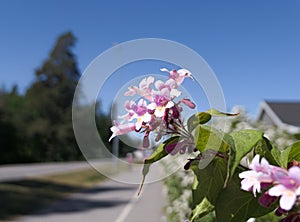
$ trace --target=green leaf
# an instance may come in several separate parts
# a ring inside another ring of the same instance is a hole
[[[259,131],[253,130],[240,130],[242,131],[237,131],[230,134],[233,139],[235,148],[235,153],[232,159],[231,158],[230,169],[230,175],[233,175],[237,166],[238,166],[242,158],[248,153],[249,153],[256,144],[263,139],[263,133]]]
[[[272,157],[273,157],[277,164],[273,164],[273,165],[277,165],[281,167],[284,167],[284,158],[282,158],[282,154],[281,150],[278,149],[278,147],[270,143],[268,143],[272,146],[271,153]]]
[[[288,157],[288,162],[290,162],[294,160],[299,161],[300,161],[300,141],[298,141],[296,142],[290,146],[289,147],[290,151]]]
[[[138,191],[138,195],[140,195],[145,179],[145,178],[149,171],[150,165],[150,164],[155,162],[163,158],[169,154],[165,151],[165,146],[169,144],[175,143],[179,141],[180,136],[175,136],[166,140],[161,144],[160,144],[150,157],[144,160],[144,164],[142,172],[142,178]]]
[[[204,124],[208,122],[211,118],[213,116],[218,117],[231,116],[235,116],[239,114],[234,114],[221,112],[213,108],[204,112],[200,112],[193,115],[189,118],[187,122],[188,130],[190,132],[191,132],[200,124]]]
[[[206,111],[206,113],[208,113],[212,116],[220,117],[231,116],[235,116],[239,115],[239,113],[233,114],[234,113],[229,113],[221,112],[213,108]]]
[[[287,168],[288,163],[294,161],[292,160],[299,161],[300,161],[300,141],[298,141],[296,142],[285,149],[283,150],[281,154],[282,164],[284,168]]]
[[[231,168],[232,164],[234,161],[236,157],[236,150],[234,141],[231,135],[229,134],[225,134],[224,138],[227,143],[228,144],[229,144],[228,160],[227,163],[227,172],[226,179],[224,183],[224,187],[226,187],[228,182],[230,179],[232,174],[231,173]]]
[[[214,206],[206,199],[208,198],[204,198],[193,210],[192,212],[192,216],[190,221],[192,222],[196,222],[202,217],[206,215],[214,210]]]
[[[209,149],[210,150],[218,151],[226,153],[228,151],[229,147],[224,138],[224,134],[225,136],[226,134],[211,127],[203,125],[198,125],[194,133],[194,142],[196,147],[199,151],[203,153],[204,151]]]
[[[188,119],[187,123],[188,131],[191,132],[200,124],[204,124],[208,122],[211,118],[211,115],[209,113],[205,112],[200,112],[193,115]]]
[[[168,155],[168,154],[165,150],[166,145],[178,142],[180,136],[174,136],[166,140],[161,144],[157,147],[157,149],[153,152],[151,156],[144,160],[144,164],[154,163],[155,162],[159,160]]]
[[[237,222],[246,221],[250,218],[254,218],[262,216],[274,210],[277,205],[272,205],[269,209],[261,206],[258,201],[259,197],[254,197],[252,192],[248,192],[241,190],[240,185],[240,180],[238,176],[238,172],[236,172],[226,188],[220,192],[220,194],[216,202],[215,209],[217,221],[224,222]]]
[[[281,151],[275,146],[265,137],[263,137],[263,140],[259,141],[254,150],[256,155],[257,154],[266,158],[270,164],[278,166],[282,166]]]
[[[195,207],[203,202],[204,198],[208,201],[213,205],[215,204],[220,191],[223,187],[226,175],[227,170],[226,169],[226,160],[219,158],[215,158],[207,167],[203,169],[199,169],[198,165],[199,161],[193,162],[191,169],[194,171],[195,177],[194,183],[192,188],[193,196],[193,207]],[[211,212],[202,207],[201,213],[206,212]]]

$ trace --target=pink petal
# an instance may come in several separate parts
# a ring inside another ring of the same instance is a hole
[[[256,155],[253,159],[249,167],[251,168],[249,169],[255,169],[256,166],[259,165],[260,156],[258,155]]]
[[[164,86],[164,82],[160,80],[157,80],[154,85],[155,85],[155,86],[157,90],[161,90]]]
[[[147,112],[147,113],[144,114],[143,118],[143,122],[145,122],[146,123],[151,121],[152,117],[152,115]]]
[[[295,203],[296,199],[296,195],[295,193],[290,191],[290,192],[287,193],[282,195],[282,197],[280,199],[280,207],[283,209],[288,211],[291,210],[291,209]]]
[[[246,178],[252,177],[256,177],[257,172],[256,174],[256,172],[252,170],[247,170],[249,171],[245,171],[239,174],[239,176],[241,179]]]
[[[174,106],[174,102],[170,101],[166,104],[165,108],[170,108]]]
[[[299,183],[300,183],[300,168],[298,166],[294,166],[292,167],[288,170],[288,172],[289,176],[295,180]]]
[[[180,76],[191,77],[191,72],[189,70],[185,69],[179,69],[178,71],[177,69],[177,74],[178,72]]]
[[[181,95],[181,91],[180,91],[176,89],[171,89],[170,94],[170,95],[172,98],[179,97]]]
[[[262,165],[260,166],[266,169],[269,168],[269,162],[263,157],[262,157],[260,165]]]
[[[134,96],[136,93],[136,91],[129,89],[129,91],[125,92],[124,95],[127,96]]]
[[[160,92],[160,96],[162,96],[169,100],[170,100],[170,90],[166,88],[163,88]]]
[[[138,106],[141,106],[146,107],[146,101],[144,99],[140,99],[138,103]]]
[[[278,184],[280,185],[273,186],[275,187],[270,188],[269,193],[270,196],[280,196],[285,192],[286,188],[282,185]]]
[[[176,88],[176,83],[174,79],[169,79],[165,82],[165,86],[166,84],[170,89],[175,88]]]
[[[147,79],[147,86],[149,87],[154,81],[154,77],[153,76],[149,76]]]
[[[247,179],[243,179],[241,182],[241,189],[246,191],[250,191],[253,186],[253,183],[249,183],[251,182]]]
[[[147,85],[147,78],[145,78],[139,83],[139,87],[140,89],[146,87]]]
[[[282,168],[274,166],[270,166],[271,172],[271,176],[273,179],[274,180],[280,181],[281,180],[285,179],[288,175],[288,171]]]
[[[115,126],[113,126],[110,128],[113,133],[111,137],[109,139],[110,142],[112,138],[118,135],[120,135],[128,133],[135,130],[135,124],[133,123],[129,123],[121,125],[119,124],[115,121]]]
[[[155,110],[157,106],[155,103],[151,103],[146,107],[150,110]]]
[[[139,118],[135,125],[135,128],[138,132],[140,130],[143,124],[142,120],[139,120]]]
[[[127,100],[124,105],[125,109],[129,110],[127,111],[131,110],[133,105],[135,105],[135,102],[131,100],[132,101]]]
[[[253,185],[253,189],[252,187],[253,191],[253,194],[256,198],[256,193],[260,193],[261,191],[261,189],[260,182],[256,181]]]
[[[134,113],[130,112],[122,116],[118,116],[118,118],[122,119],[121,123],[127,120],[129,120],[133,117]]]

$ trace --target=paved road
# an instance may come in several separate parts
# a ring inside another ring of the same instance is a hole
[[[75,162],[53,163],[45,163],[23,164],[16,164],[0,166],[0,182],[11,180],[16,180],[23,179],[28,177],[39,176],[48,174],[65,172],[70,171],[82,169],[91,167],[89,163],[85,161],[81,161],[79,162]],[[105,160],[94,161],[95,166],[97,166],[101,167],[101,165],[109,164],[113,164],[114,163],[110,160],[105,159]]]
[[[34,215],[26,216],[15,221],[20,222],[75,222],[161,222],[165,221],[165,217],[163,215],[163,208],[165,204],[165,198],[162,192],[162,183],[158,182],[146,184],[140,197],[137,197],[138,184],[129,184],[108,180],[91,189],[78,193],[72,195],[66,199],[58,202],[48,208],[38,212]],[[141,167],[136,167],[131,170],[125,172],[118,175],[117,180],[122,181],[136,181],[141,175]],[[151,180],[151,175],[156,175],[162,173],[158,165],[151,168],[149,176]]]

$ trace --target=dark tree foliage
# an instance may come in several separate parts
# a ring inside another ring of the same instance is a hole
[[[39,150],[39,159],[42,161],[56,161],[77,159],[81,157],[80,149],[78,149],[72,128],[72,105],[73,95],[80,75],[77,66],[75,57],[71,50],[74,45],[76,40],[72,33],[68,32],[59,37],[49,57],[44,63],[36,72],[36,80],[28,90],[25,95],[26,105],[25,109],[28,110],[26,114],[27,130],[27,135],[30,139],[33,150]]]
[[[75,55],[71,52],[76,40],[71,32],[67,32],[58,38],[49,56],[41,66],[35,73],[35,80],[23,96],[19,94],[16,86],[10,90],[0,89],[0,147],[1,151],[0,160],[0,164],[13,163],[78,160],[82,160],[83,156],[77,145],[74,134],[72,124],[72,109],[73,97],[80,75],[78,69]],[[96,120],[98,127],[99,133],[106,147],[111,151],[111,143],[107,142],[111,135],[110,128],[112,124],[109,116],[102,111],[100,103],[97,105]],[[120,153],[123,157],[127,152],[133,149],[120,142]],[[85,110],[91,108],[87,105],[83,110],[83,115]]]
[[[22,133],[23,126],[22,121],[22,113],[24,105],[24,98],[19,95],[17,91],[16,85],[10,92],[6,92],[3,88],[0,93],[0,146],[1,152],[0,159],[0,163],[24,162],[33,161],[31,158],[30,153],[23,145],[27,142]]]

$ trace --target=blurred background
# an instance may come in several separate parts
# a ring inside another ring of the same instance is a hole
[[[160,38],[172,40],[188,46],[202,56],[212,68],[222,87],[228,110],[237,109],[243,114],[227,130],[256,127],[269,130],[269,136],[283,146],[287,145],[299,137],[300,124],[298,115],[300,96],[299,86],[300,78],[300,26],[300,1],[292,0],[287,2],[276,0],[258,1],[186,1],[112,1],[54,0],[50,1],[28,0],[0,0],[0,139],[1,154],[0,159],[0,220],[12,220],[35,221],[31,218],[23,220],[20,216],[30,214],[46,207],[60,199],[80,190],[93,187],[105,178],[91,168],[84,162],[84,158],[76,143],[72,127],[72,101],[75,88],[84,70],[97,56],[113,46],[126,41],[141,38]],[[112,144],[108,142],[111,124],[110,109],[119,89],[123,87],[125,79],[152,73],[159,73],[162,63],[146,61],[124,67],[116,72],[99,93],[97,104],[96,117],[99,133],[108,148],[112,151]],[[188,208],[176,213],[178,207],[172,208],[175,198],[178,202],[183,193],[182,202],[191,197],[180,186],[173,197],[167,199],[163,213],[158,210],[157,214],[171,215],[168,220],[173,221],[189,214]],[[110,205],[113,211],[117,205],[120,215],[136,188],[118,188],[114,190],[123,190],[127,199],[116,204],[108,202],[102,204],[89,202],[83,207],[76,207],[69,211],[75,213],[77,209],[104,208]],[[210,108],[204,92],[200,90],[199,95],[195,100],[200,111]],[[120,141],[118,155],[124,158],[136,150]],[[120,172],[119,168],[114,169],[109,161],[99,161],[99,166],[110,175]],[[166,187],[174,186],[184,179],[178,176],[165,183]],[[198,92],[194,83],[183,83],[191,94]],[[267,125],[257,125],[256,120],[265,121]],[[163,64],[166,68],[173,69],[172,64]],[[283,114],[294,112],[291,118]],[[125,168],[124,173],[133,170]],[[46,165],[54,162],[58,164]],[[137,154],[139,162],[141,157]]]

